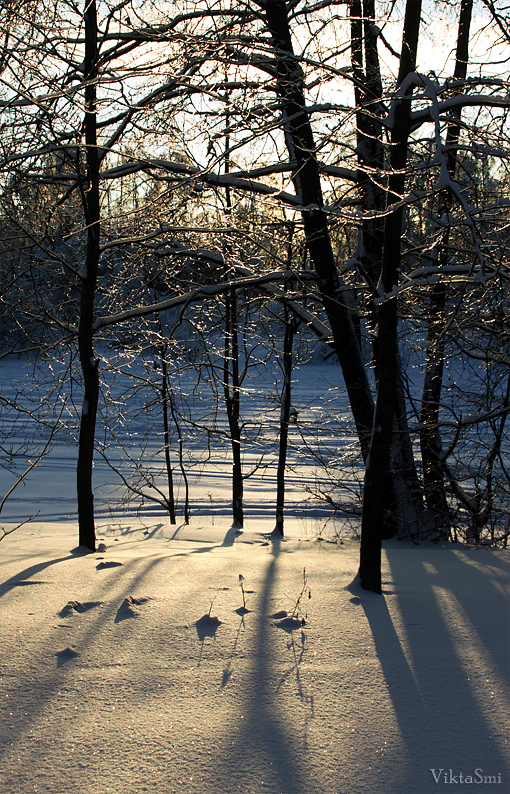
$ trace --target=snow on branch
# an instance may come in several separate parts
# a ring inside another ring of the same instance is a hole
[[[453,109],[461,109],[467,107],[492,107],[497,108],[510,109],[510,93],[504,96],[486,95],[483,94],[473,95],[460,94],[438,103],[437,107],[437,111],[441,117]],[[430,106],[411,113],[411,127],[413,131],[419,128],[422,124],[434,121]],[[421,99],[418,95],[415,99]]]
[[[97,331],[104,327],[120,323],[126,320],[153,314],[180,306],[200,301],[215,296],[232,289],[246,289],[278,281],[283,281],[296,278],[296,274],[288,270],[280,270],[267,273],[260,276],[231,280],[197,288],[189,292],[173,297],[157,303],[144,306],[138,306],[120,313],[97,319],[93,326],[93,332]],[[315,275],[310,273],[309,278],[314,279]]]
[[[297,163],[293,161],[278,163],[265,166],[247,171],[230,172],[230,176],[238,178],[251,179],[256,177],[270,175],[278,173],[286,173],[294,171],[298,168]],[[356,183],[359,179],[357,170],[339,166],[331,165],[318,161],[318,166],[321,173],[331,177],[335,177]]]
[[[300,204],[296,196],[263,183],[237,177],[230,174],[219,174],[207,171],[180,163],[159,159],[151,159],[137,162],[127,163],[101,172],[100,177],[103,180],[115,179],[142,171],[148,171],[152,169],[161,169],[173,174],[195,178],[199,181],[222,187],[229,187],[276,198],[299,209]]]
[[[311,312],[296,301],[291,299],[285,292],[277,287],[273,282],[264,287],[265,291],[269,293],[278,301],[287,305],[298,319],[302,321],[304,325],[314,332],[319,340],[331,346],[332,344],[332,336],[331,329],[319,319]],[[247,278],[253,277],[252,273],[248,268],[240,266],[235,267],[236,272]],[[299,279],[302,279],[303,273],[294,276]],[[306,274],[308,278],[311,274]]]
[[[473,217],[476,208],[469,206],[459,186],[450,173],[446,155],[446,148],[441,135],[441,123],[445,112],[468,106],[489,106],[510,108],[510,94],[502,97],[484,95],[468,96],[459,94],[441,103],[438,98],[439,86],[426,75],[411,72],[401,84],[393,101],[386,122],[390,127],[394,124],[395,111],[397,106],[411,86],[421,86],[424,90],[421,96],[415,96],[415,99],[426,99],[430,101],[427,108],[411,114],[411,120],[414,129],[425,121],[434,123],[435,150],[431,165],[438,165],[441,170],[432,191],[448,190],[457,201],[464,213],[466,222],[471,231],[477,257],[480,264],[479,268],[471,268],[468,276],[470,281],[485,283],[487,265],[482,249],[482,244]],[[384,301],[396,295],[402,290],[397,287],[391,294],[381,295],[377,302]],[[425,283],[430,282],[430,275],[437,279],[441,277],[439,272],[429,271]],[[411,278],[405,288],[409,287],[411,282],[415,285],[420,282]]]
[[[410,113],[411,130],[416,131],[422,124],[433,122],[454,110],[458,110],[468,107],[488,107],[510,109],[510,92],[508,88],[508,82],[500,79],[472,79],[460,81],[453,81],[441,86],[434,83],[429,77],[417,72],[411,72],[406,77],[396,91],[391,101],[389,112],[385,118],[381,119],[381,123],[390,130],[394,126],[395,112],[398,104],[404,100],[411,101],[410,90],[413,87],[425,88],[424,93],[415,93],[412,97],[413,102],[429,99],[431,104]],[[462,93],[461,89],[466,89],[475,85],[480,85],[480,81],[485,86],[494,86],[505,92],[500,94],[476,94]],[[444,90],[451,91],[456,90],[455,94],[440,102],[438,98]]]
[[[385,119],[382,119],[382,123],[389,129],[393,129],[395,122],[395,116],[397,108],[404,99],[410,102],[413,98],[410,93],[411,89],[416,86],[423,87],[422,75],[416,72],[409,72],[398,87],[393,98],[392,98],[389,111]]]
[[[428,286],[443,281],[450,283],[481,283],[485,285],[488,281],[501,274],[499,270],[484,261],[484,270],[480,267],[475,268],[471,265],[453,265],[440,268],[435,265],[421,266],[405,276],[405,282],[395,287],[391,292],[380,293],[374,302],[379,305],[406,292],[411,289],[422,286]]]
[[[429,78],[424,75],[420,75],[422,81],[425,88],[425,94],[430,100],[429,113],[434,124],[436,149],[432,163],[440,165],[440,173],[434,189],[439,190],[446,189],[454,196],[464,211],[466,221],[471,230],[472,236],[480,266],[474,277],[475,281],[485,282],[485,259],[481,247],[481,242],[469,207],[459,186],[450,173],[445,152],[445,147],[441,138],[440,117],[441,112],[437,94],[437,85]],[[460,107],[454,105],[451,107]]]

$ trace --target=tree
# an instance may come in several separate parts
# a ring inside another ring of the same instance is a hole
[[[98,357],[94,354],[93,341],[94,307],[100,252],[100,213],[99,176],[100,164],[97,135],[98,30],[96,0],[85,0],[84,25],[85,44],[84,59],[85,109],[84,123],[86,168],[84,178],[78,169],[87,234],[86,256],[83,270],[80,274],[81,282],[80,316],[78,332],[79,351],[84,383],[84,393],[81,417],[77,471],[77,484],[80,544],[95,551],[95,539],[92,472],[99,391]]]
[[[135,116],[172,96],[167,79],[133,106],[124,96],[120,83],[111,109],[108,95],[111,91],[109,71],[112,62],[120,63],[128,54],[154,40],[160,40],[172,26],[147,26],[144,33],[127,31],[119,20],[119,33],[111,33],[110,29],[125,5],[111,7],[106,3],[100,4],[103,15],[99,23],[96,1],[84,2],[83,15],[75,8],[65,26],[59,18],[60,3],[53,4],[51,23],[63,34],[52,40],[50,27],[33,25],[38,35],[27,60],[27,73],[37,73],[39,61],[49,54],[43,96],[36,89],[32,100],[21,75],[19,90],[5,101],[6,107],[20,110],[29,121],[29,130],[35,129],[35,138],[42,138],[41,129],[45,134],[44,143],[31,150],[34,139],[26,135],[21,150],[11,157],[21,162],[20,175],[26,181],[27,172],[36,186],[46,185],[54,208],[67,203],[79,192],[82,204],[85,257],[75,276],[81,279],[77,334],[84,389],[81,417],[77,474],[79,529],[80,544],[93,550],[95,546],[92,470],[99,394],[99,357],[95,354],[93,342],[101,243],[101,168],[109,157],[115,156],[114,147],[118,146]],[[64,260],[59,251],[51,251],[39,233],[32,229],[30,234],[36,246],[58,261]],[[67,166],[50,175],[40,168],[52,153]],[[138,73],[136,67],[122,67],[123,80],[128,80]],[[10,53],[13,48],[6,33],[5,52]],[[84,113],[81,119],[80,90],[84,98]],[[67,185],[62,196],[57,195],[63,185]]]
[[[303,72],[294,53],[287,8],[283,0],[269,0],[261,6],[268,29],[271,35],[275,59],[277,90],[283,105],[283,128],[291,162],[295,163],[292,179],[302,210],[303,222],[310,256],[319,280],[319,288],[330,325],[337,355],[341,364],[364,457],[368,455],[368,441],[373,415],[373,404],[370,389],[350,311],[345,300],[345,288],[339,277],[332,248],[324,206],[320,176],[316,155],[316,146],[305,102]]]
[[[291,382],[293,362],[293,342],[296,329],[296,322],[287,305],[284,303],[284,324],[285,332],[283,348],[283,360],[282,364],[283,382],[281,401],[279,445],[279,451],[277,473],[276,514],[276,524],[275,531],[283,537],[284,531],[285,474],[288,442],[289,424],[297,422],[297,409],[292,410],[291,399]]]
[[[135,336],[146,332],[137,319],[178,309],[184,317],[196,305],[225,309],[221,375],[216,382],[225,399],[234,464],[234,521],[242,522],[241,422],[239,408],[242,380],[240,317],[251,289],[284,305],[288,330],[299,320],[334,347],[342,369],[366,471],[362,527],[361,576],[363,584],[378,591],[381,536],[394,532],[399,505],[412,493],[418,522],[431,515],[444,536],[450,500],[470,511],[477,527],[494,505],[494,472],[505,478],[500,458],[506,432],[505,379],[490,360],[491,389],[461,398],[464,406],[486,403],[483,421],[491,430],[484,475],[476,474],[476,488],[462,472],[459,439],[465,437],[464,414],[457,412],[452,433],[444,417],[448,402],[441,382],[454,350],[475,360],[474,323],[468,319],[482,294],[497,304],[507,266],[499,199],[483,199],[492,180],[503,180],[508,101],[505,80],[467,71],[470,3],[461,4],[457,60],[451,76],[417,73],[420,0],[407,0],[400,54],[385,36],[382,13],[397,21],[399,8],[382,9],[371,0],[352,0],[342,22],[335,0],[317,3],[254,2],[246,5],[144,6],[126,20],[127,6],[89,3],[83,32],[81,14],[75,12],[60,39],[47,34],[63,7],[56,1],[41,26],[33,25],[18,83],[4,95],[1,108],[6,120],[4,218],[40,257],[40,273],[47,275],[53,261],[66,273],[66,311],[51,309],[53,292],[38,275],[34,310],[24,311],[15,290],[24,291],[23,255],[11,256],[9,323],[25,330],[43,320],[57,341],[78,334],[85,392],[80,457],[80,537],[93,548],[92,460],[99,377],[94,348],[110,343],[113,324]],[[289,223],[306,242],[309,268],[306,287],[287,295],[285,285],[297,275],[282,242]],[[425,381],[421,403],[400,371],[409,333],[417,339]],[[4,39],[3,69],[9,69],[13,34],[22,42],[23,23],[18,19]],[[44,199],[45,225],[29,212],[33,194]],[[485,2],[498,38],[505,39],[506,22]],[[378,53],[382,46],[399,68],[396,82]],[[412,448],[416,438],[421,437],[421,485]],[[175,403],[166,391],[162,403],[167,426]],[[154,295],[142,283],[146,267],[154,273]],[[159,332],[159,357],[171,341]],[[200,333],[207,335],[215,323],[211,313]],[[283,466],[286,423],[284,410],[281,432]],[[413,410],[418,424],[413,429],[406,405]],[[76,285],[81,287],[80,310],[76,304]],[[426,354],[423,350],[423,331],[429,334]],[[41,71],[44,54],[52,68]],[[277,504],[283,506],[281,476]],[[73,265],[64,253],[72,247]]]
[[[400,241],[404,206],[400,202],[405,186],[408,140],[410,131],[411,105],[410,98],[413,88],[413,80],[407,79],[415,72],[421,11],[421,0],[408,0],[403,30],[400,64],[397,81],[393,123],[390,143],[388,188],[380,287],[382,300],[378,309],[377,355],[378,376],[377,397],[369,454],[365,475],[361,536],[360,563],[360,578],[362,587],[381,593],[381,563],[380,558],[381,528],[384,523],[384,511],[387,506],[386,491],[393,436],[398,373],[397,336],[398,319],[396,298],[392,294],[397,284],[401,258]]]
[[[439,419],[444,365],[446,334],[446,309],[447,287],[445,280],[441,279],[431,287],[428,321],[426,362],[420,418],[421,424],[420,440],[425,496],[427,505],[434,515],[442,537],[447,537],[449,512],[444,487],[444,475],[441,457],[442,447],[439,428]],[[461,0],[454,75],[454,81],[466,81],[469,56],[469,37],[472,14],[472,0]],[[445,141],[445,166],[450,180],[455,180],[458,169],[457,158],[459,151],[461,108],[452,108]],[[442,243],[438,253],[438,269],[443,270],[447,267],[450,257],[449,245],[450,237],[450,225],[448,221],[454,196],[446,185],[440,196],[437,214],[438,225],[443,228]]]

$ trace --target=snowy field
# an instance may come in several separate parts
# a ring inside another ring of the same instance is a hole
[[[360,548],[347,522],[334,521],[330,510],[311,496],[321,476],[313,454],[348,462],[351,441],[344,397],[336,367],[306,367],[295,383],[293,401],[300,411],[299,426],[292,428],[285,530],[287,539],[276,546],[266,538],[274,526],[275,469],[278,405],[264,401],[256,385],[244,395],[245,418],[263,429],[245,445],[245,468],[255,465],[262,449],[265,459],[245,484],[246,527],[242,535],[231,529],[228,443],[206,444],[200,431],[188,441],[192,523],[172,525],[160,506],[136,503],[122,509],[113,472],[98,457],[95,472],[98,542],[104,543],[94,555],[77,548],[75,492],[76,414],[66,407],[67,431],[58,435],[55,448],[6,503],[1,522],[7,528],[40,510],[38,517],[0,542],[0,791],[10,794],[41,792],[64,794],[238,794],[431,794],[438,791],[510,792],[509,746],[510,697],[509,608],[510,551],[456,546],[410,547],[398,542],[385,543],[382,597],[360,590],[355,582]],[[133,450],[142,442],[158,461],[160,440],[148,436],[134,409],[128,427]],[[1,362],[2,394],[15,396],[18,363]],[[14,476],[2,470],[0,488],[4,494]],[[355,488],[355,459],[344,485]],[[21,426],[11,425],[12,442],[22,439]],[[246,608],[238,576],[243,576]]]
[[[289,539],[274,547],[262,534],[273,526],[261,520],[251,531],[237,536],[227,522],[202,520],[186,528],[103,523],[99,531],[107,550],[94,554],[79,554],[73,522],[28,524],[0,544],[0,636],[1,642],[0,787],[4,793],[134,794],[140,792],[207,794],[424,794],[441,791],[509,792],[509,721],[510,713],[508,619],[510,552],[462,547],[407,547],[394,541],[384,545],[383,597],[362,591],[353,583],[358,563],[359,544],[300,539],[298,522],[288,523]],[[297,620],[290,621],[304,583],[308,586],[297,608]],[[244,576],[246,610],[238,575]]]
[[[303,530],[314,535],[334,519],[331,506],[317,495],[321,486],[331,488],[321,462],[332,462],[335,482],[343,481],[347,501],[359,490],[360,471],[357,447],[339,367],[323,364],[297,367],[294,374],[292,400],[299,413],[299,424],[289,428],[288,467],[286,477],[286,508],[289,516],[298,519]],[[191,367],[175,376],[172,387],[180,409],[191,421],[181,423],[184,440],[184,463],[188,479],[191,515],[197,517],[206,515],[214,521],[231,516],[231,449],[226,430],[225,410],[207,384],[197,383],[196,374]],[[157,485],[165,491],[162,422],[152,388],[129,389],[131,381],[124,375],[114,378],[107,373],[102,377],[111,381],[107,395],[101,399],[97,436],[99,444],[105,441],[108,459],[133,482],[134,465],[129,466],[128,455],[137,465],[140,460]],[[280,407],[272,372],[265,366],[246,379],[241,398],[241,418],[243,425],[244,509],[247,520],[274,517]],[[2,520],[11,526],[38,511],[38,521],[77,520],[76,495],[77,440],[81,390],[76,388],[76,398],[67,402],[62,419],[64,427],[55,438],[54,448],[9,498],[2,512]],[[118,475],[96,453],[94,467],[95,515],[113,520],[126,515],[148,516],[166,523],[167,511],[149,499],[143,501],[134,495],[126,504],[125,490]],[[31,410],[46,400],[48,372],[44,369],[35,373],[15,359],[0,361],[2,396]],[[15,445],[31,432],[15,412],[4,412],[1,416],[3,434]],[[183,514],[184,487],[177,456],[177,439],[174,427],[170,442],[178,516]],[[0,467],[0,494],[4,494],[15,480],[14,475]],[[116,439],[120,439],[125,448],[123,457]],[[215,427],[215,432],[207,432],[206,427]],[[53,396],[52,411],[58,405]],[[144,483],[143,491],[151,493]]]

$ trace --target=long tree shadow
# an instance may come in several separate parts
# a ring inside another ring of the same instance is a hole
[[[109,574],[109,587],[104,590],[104,602],[94,602],[100,609],[90,609],[91,602],[87,602],[74,611],[87,614],[90,620],[81,622],[78,632],[73,638],[74,645],[62,648],[65,643],[57,626],[53,625],[38,651],[42,656],[54,657],[55,661],[54,667],[42,666],[35,677],[32,669],[21,670],[14,680],[16,687],[10,695],[23,703],[25,719],[17,721],[9,727],[9,742],[0,742],[0,759],[9,752],[10,747],[32,733],[31,727],[36,724],[41,714],[56,697],[68,668],[86,658],[101,631],[110,624],[116,625],[115,616],[118,611],[119,602],[142,584],[159,561],[155,559],[147,559],[141,567],[140,571],[135,571],[139,564],[136,559],[124,568],[114,568]],[[35,574],[56,563],[75,558],[75,553],[69,556],[44,562],[30,567],[11,578],[6,584],[14,587],[18,584],[30,584],[24,579]],[[111,602],[108,598],[108,589],[113,590],[117,587],[119,575],[125,582],[123,589]],[[69,613],[62,615],[62,609],[59,617],[70,617]]]
[[[45,581],[31,580],[31,577],[40,573],[53,565],[75,558],[78,556],[72,553],[67,556],[45,561],[29,567],[17,573],[4,582],[0,584],[0,597],[9,592],[12,588],[20,586],[37,585],[48,584]]]
[[[225,535],[221,545],[225,547],[233,546],[235,542],[239,537],[242,532],[236,525],[232,525],[228,530]]]
[[[500,674],[507,678],[510,670],[510,644],[508,640],[508,630],[510,623],[510,611],[507,597],[506,602],[506,611],[494,610],[488,606],[496,599],[500,604],[502,594],[508,594],[510,582],[510,570],[507,553],[489,549],[435,549],[427,550],[425,561],[428,565],[431,572],[435,567],[436,573],[433,579],[445,584],[460,604],[469,614],[469,620],[494,663],[498,665]],[[399,572],[400,563],[393,555],[392,566]],[[452,568],[451,562],[452,556],[456,565]],[[451,576],[454,571],[458,574]]]
[[[396,597],[395,623],[385,598],[374,594],[356,591],[370,625],[378,658],[381,664],[407,755],[407,779],[401,783],[401,788],[396,784],[392,794],[427,794],[438,789],[431,770],[474,775],[476,769],[482,769],[485,775],[496,775],[508,769],[508,764],[494,735],[494,726],[482,705],[476,689],[494,671],[488,656],[484,670],[467,671],[459,655],[455,635],[439,605],[434,587],[436,578],[425,565],[423,556],[409,551],[389,549],[387,554],[396,587]],[[445,569],[441,582],[445,588],[449,587]],[[492,789],[480,784],[476,791],[488,791]]]
[[[275,581],[280,544],[274,544],[262,588],[259,604],[253,614],[256,620],[254,666],[243,689],[244,701],[241,720],[234,727],[235,741],[226,743],[226,754],[221,759],[222,767],[234,769],[243,762],[242,756],[250,759],[243,773],[243,784],[247,790],[258,790],[262,786],[265,790],[288,794],[304,794],[311,791],[318,792],[307,776],[302,761],[303,749],[296,736],[293,724],[285,723],[280,715],[279,698],[283,696],[278,689],[278,676],[273,666],[274,652],[268,618],[270,610],[271,597]]]

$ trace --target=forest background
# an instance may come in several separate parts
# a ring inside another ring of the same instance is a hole
[[[333,511],[359,517],[361,584],[381,592],[381,540],[396,535],[413,543],[430,540],[506,546],[510,528],[507,418],[510,407],[509,286],[509,107],[510,6],[490,0],[451,2],[298,1],[208,2],[15,2],[0,8],[0,134],[1,356],[27,363],[26,384],[1,392],[1,465],[12,477],[0,507],[62,436],[76,440],[79,544],[96,549],[92,472],[94,457],[108,461],[124,491],[142,506],[151,500],[167,509],[171,522],[190,519],[188,475],[194,460],[193,438],[201,437],[200,455],[219,439],[232,460],[232,527],[244,527],[243,482],[264,462],[242,460],[247,443],[265,439],[242,412],[248,389],[263,388],[278,411],[273,441],[276,454],[275,536],[284,532],[286,466],[289,438],[301,420],[292,400],[293,366],[330,357],[340,369],[351,412],[340,422],[334,447],[309,449],[323,469],[316,492]],[[145,413],[147,436],[158,435],[159,446],[129,436],[132,404]],[[255,372],[267,372],[272,361],[274,379],[250,380]],[[177,387],[183,373],[191,373],[187,391]],[[207,412],[197,408],[199,396],[207,390]],[[176,505],[176,480],[185,498]]]

